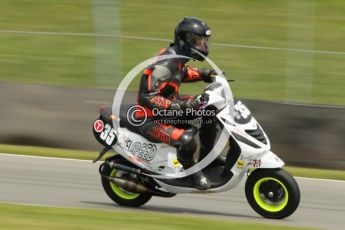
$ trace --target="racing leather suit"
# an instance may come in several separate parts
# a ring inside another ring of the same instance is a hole
[[[194,107],[189,104],[195,97],[190,95],[184,96],[179,96],[179,87],[182,82],[210,81],[211,70],[204,68],[193,68],[187,64],[189,59],[185,58],[171,58],[164,60],[159,60],[162,55],[179,55],[179,51],[177,45],[171,44],[169,47],[161,51],[152,65],[148,66],[144,71],[141,79],[140,86],[137,98],[137,103],[145,109],[148,118],[145,124],[140,127],[143,136],[152,141],[163,142],[177,148],[178,158],[179,162],[186,168],[191,167],[195,162],[193,157],[197,147],[194,136],[197,132],[196,126],[176,124],[171,125],[163,122],[154,116],[154,110],[184,110],[189,107]],[[210,151],[213,146],[215,137],[215,130],[214,121],[215,117],[203,117],[203,123],[199,131],[201,145],[199,157],[203,157]],[[197,118],[195,116],[183,117],[159,117],[162,119],[186,119],[188,120]],[[143,111],[138,111],[135,115],[138,119],[144,115]]]

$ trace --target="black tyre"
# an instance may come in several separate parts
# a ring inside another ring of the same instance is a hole
[[[118,186],[111,182],[107,179],[103,177],[102,178],[102,184],[105,191],[110,198],[116,203],[120,205],[125,206],[138,207],[143,205],[149,201],[151,199],[152,195],[149,193],[132,193]],[[106,165],[104,165],[101,171],[103,175],[114,177],[120,177],[124,179],[128,179],[129,175],[129,173],[121,170],[114,169],[110,169],[110,167]]]
[[[267,218],[276,219],[280,219],[285,218],[291,215],[297,208],[299,204],[300,200],[300,191],[297,183],[293,177],[289,173],[284,170],[279,168],[280,169],[258,169],[251,173],[248,178],[245,185],[245,191],[247,200],[252,208],[259,214]]]

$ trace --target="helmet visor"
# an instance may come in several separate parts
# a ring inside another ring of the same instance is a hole
[[[200,36],[196,34],[190,33],[186,35],[186,41],[187,41],[189,45],[196,49],[204,52],[208,52],[209,48],[209,44],[208,46],[209,41],[209,37],[205,36]]]

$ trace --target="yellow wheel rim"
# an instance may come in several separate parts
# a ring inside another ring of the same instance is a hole
[[[137,193],[132,193],[127,191],[123,189],[111,182],[110,181],[110,185],[112,189],[115,194],[123,199],[127,200],[131,200],[136,198],[141,194]],[[118,171],[115,168],[111,173],[110,175],[111,177],[115,177]]]
[[[263,209],[270,212],[278,212],[285,208],[288,202],[289,196],[288,191],[283,183],[277,179],[270,177],[266,177],[257,181],[254,186],[253,190],[254,198],[257,204]],[[274,197],[276,191],[270,191],[266,194],[265,194],[261,192],[260,191],[261,186],[263,186],[265,182],[273,182],[277,183],[278,186],[280,186],[280,191],[282,198],[278,201],[280,202],[274,202],[270,199],[270,195]]]

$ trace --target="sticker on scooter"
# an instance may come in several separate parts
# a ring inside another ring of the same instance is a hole
[[[179,168],[181,166],[180,162],[176,159],[174,161],[173,159],[173,164],[175,168]]]
[[[261,165],[261,160],[259,159],[257,160],[253,160],[252,164],[254,168],[259,168]]]
[[[102,132],[104,128],[104,124],[102,120],[96,120],[94,124],[94,130],[98,133]]]
[[[252,117],[250,110],[240,101],[237,101],[237,102],[234,107],[235,111],[235,121],[241,124],[244,124],[249,122]]]
[[[116,140],[115,141],[116,134],[115,130],[108,124],[106,124],[104,129],[103,130],[100,135],[100,137],[107,145],[112,146]]]
[[[150,161],[155,157],[157,150],[157,149],[156,145],[152,144],[142,143],[138,141],[133,142],[132,140],[128,139],[125,142],[125,149],[138,157],[146,161]]]
[[[244,167],[245,165],[245,161],[241,160],[238,160],[237,163],[237,167],[240,168]]]

